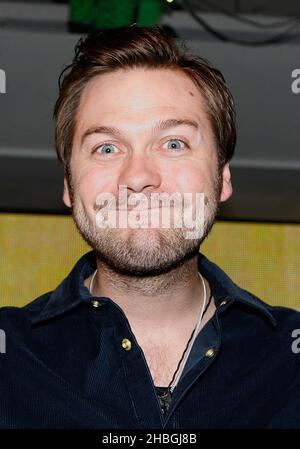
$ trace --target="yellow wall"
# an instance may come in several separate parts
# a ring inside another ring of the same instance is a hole
[[[299,262],[300,246],[300,225],[228,222],[217,222],[200,250],[209,258],[223,268],[236,283],[252,292],[270,304],[289,306],[300,310],[300,266]],[[76,229],[71,216],[40,215],[34,214],[4,214],[0,215],[0,246],[1,250],[0,263],[0,287],[1,291],[0,306],[9,305],[22,305],[31,301],[41,294],[54,289],[69,272],[80,256],[91,249],[83,240]]]

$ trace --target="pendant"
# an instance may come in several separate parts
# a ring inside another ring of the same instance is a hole
[[[166,392],[159,396],[160,403],[163,414],[164,414],[165,416],[168,411],[172,395],[170,390],[168,389]]]

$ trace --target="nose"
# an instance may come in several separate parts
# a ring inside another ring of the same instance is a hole
[[[121,184],[126,185],[129,193],[136,193],[154,190],[160,187],[161,182],[161,178],[158,167],[156,165],[150,157],[142,154],[135,154],[127,161],[123,167],[118,179],[118,184],[121,185]]]

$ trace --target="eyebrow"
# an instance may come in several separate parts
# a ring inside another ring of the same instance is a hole
[[[190,119],[168,119],[164,120],[160,120],[152,129],[152,133],[163,130],[184,125],[184,126],[188,126],[194,129],[199,130],[200,128],[199,124],[195,121]],[[110,126],[93,126],[85,131],[81,139],[81,145],[88,135],[95,134],[106,134],[119,137],[122,136],[122,131],[116,127]]]

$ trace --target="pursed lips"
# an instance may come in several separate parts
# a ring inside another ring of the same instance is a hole
[[[160,209],[168,207],[172,207],[174,206],[170,206],[148,207],[130,206],[125,206],[117,208],[117,210],[125,210],[129,211],[133,210],[138,211],[158,209]]]

